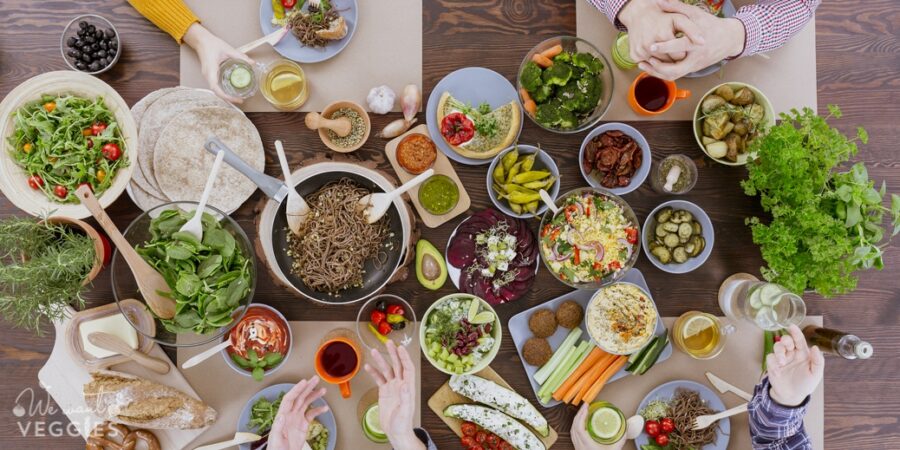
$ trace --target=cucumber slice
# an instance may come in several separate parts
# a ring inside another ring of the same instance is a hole
[[[776,285],[772,284],[765,284],[759,289],[760,293],[760,299],[763,305],[770,306],[774,305],[778,300],[782,293],[780,288]]]
[[[243,89],[250,85],[252,80],[252,74],[247,68],[239,66],[233,69],[230,74],[229,81],[232,86],[237,89]]]
[[[756,288],[750,293],[749,298],[750,304],[753,309],[758,309],[762,306],[762,302],[760,294],[761,288]]]

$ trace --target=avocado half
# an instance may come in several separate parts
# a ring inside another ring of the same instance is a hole
[[[437,290],[441,288],[446,281],[448,274],[444,258],[438,249],[428,241],[424,239],[420,239],[416,245],[416,275],[419,282],[426,288],[432,290]]]

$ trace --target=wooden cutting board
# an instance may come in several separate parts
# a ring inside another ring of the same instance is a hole
[[[38,373],[39,384],[53,397],[60,409],[79,430],[82,436],[86,439],[92,429],[103,420],[92,414],[83,399],[83,385],[89,382],[91,378],[88,370],[73,356],[68,347],[68,328],[75,311],[69,307],[65,319],[54,322],[56,334],[53,348],[47,362]],[[175,388],[195,398],[200,398],[174,364],[166,375],[161,375],[144,368],[133,362],[127,362],[110,367],[110,369],[135,375]],[[206,429],[195,430],[151,430],[158,438],[162,450],[177,450],[189,448],[189,444]],[[163,350],[154,343],[148,354],[166,361],[171,361]]]
[[[467,398],[452,391],[449,385],[449,378],[431,397],[428,401],[428,405],[431,410],[446,423],[457,436],[462,437],[461,425],[462,421],[459,419],[443,416],[443,411],[446,407],[454,404],[467,403],[476,403]],[[485,379],[492,381],[511,390],[516,391],[506,381],[489,366],[484,369],[474,374]],[[551,425],[549,434],[546,438],[535,432],[535,434],[543,443],[548,450],[558,439],[558,433]]]

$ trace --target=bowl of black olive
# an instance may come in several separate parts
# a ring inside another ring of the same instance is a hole
[[[76,17],[69,22],[62,35],[60,45],[63,58],[71,69],[95,75],[106,71],[113,67],[119,59],[122,50],[118,32],[110,21],[98,15],[88,14]]]

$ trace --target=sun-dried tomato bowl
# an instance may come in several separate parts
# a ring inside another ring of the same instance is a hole
[[[617,195],[624,195],[635,190],[643,184],[650,172],[652,161],[652,156],[649,144],[643,135],[633,127],[622,123],[610,122],[593,129],[583,140],[579,154],[579,168],[584,179],[593,187],[607,190]],[[640,149],[641,163],[634,172],[626,186],[612,187],[604,186],[595,170],[587,170],[585,161],[588,145],[597,137],[609,131],[618,131],[632,138]]]

